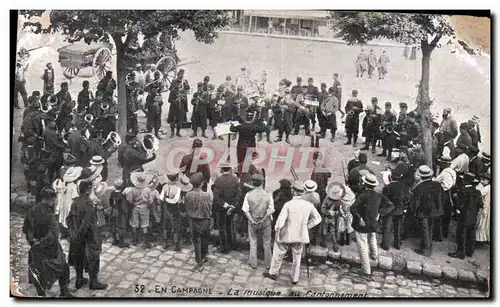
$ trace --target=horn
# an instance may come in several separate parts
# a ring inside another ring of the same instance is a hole
[[[382,132],[386,131],[386,129],[385,125],[380,125],[379,128],[380,132]]]
[[[92,114],[86,114],[84,117],[85,122],[88,122],[86,123],[91,124],[94,120],[94,118]]]
[[[148,153],[152,153],[157,150],[158,150],[159,146],[159,140],[152,134],[145,134],[142,139],[141,142],[141,143],[143,147],[146,151]]]
[[[373,121],[373,119],[372,118],[368,118],[367,120],[367,124],[371,124]]]
[[[44,113],[48,113],[52,108],[53,107],[49,104],[45,104],[41,102],[39,102],[40,108],[40,110]]]
[[[47,100],[50,106],[55,107],[57,105],[58,101],[57,96],[55,95],[51,95]]]
[[[120,146],[122,142],[121,138],[119,134],[113,131],[111,131],[108,135],[106,139],[102,144],[105,150],[110,151],[110,150],[114,151],[115,150]]]
[[[392,126],[387,126],[386,128],[386,132],[390,134],[392,134],[394,131]]]
[[[101,105],[101,109],[105,112],[107,112],[109,108],[110,107],[108,103],[102,103]]]
[[[355,114],[354,110],[350,110],[348,113],[348,115],[355,115]]]

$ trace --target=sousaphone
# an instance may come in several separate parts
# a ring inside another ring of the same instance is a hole
[[[151,153],[152,153],[159,149],[159,140],[152,134],[148,134],[150,133],[146,134],[142,137],[141,144],[148,154]]]
[[[102,144],[103,148],[107,151],[114,151],[118,149],[122,142],[121,138],[119,134],[113,131],[111,131],[108,135],[106,139]]]

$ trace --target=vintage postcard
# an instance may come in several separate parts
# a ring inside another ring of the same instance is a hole
[[[173,298],[303,298],[318,299],[415,298],[490,298],[491,196],[490,11],[478,11],[475,16],[422,13],[302,10],[22,10],[10,12],[17,35],[16,57],[11,59],[12,115],[10,236],[11,296],[18,298]]]

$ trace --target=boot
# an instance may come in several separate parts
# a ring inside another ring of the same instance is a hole
[[[180,133],[180,128],[177,128],[176,135],[178,137],[182,137],[182,135]]]
[[[164,238],[164,242],[163,246],[166,251],[168,248],[168,241],[167,237]]]
[[[349,246],[350,244],[350,240],[351,236],[346,230],[345,233],[345,246]]]
[[[258,136],[258,142],[262,141],[263,137],[262,138],[262,133],[259,133]]]
[[[77,274],[75,286],[76,289],[80,289],[81,288],[87,284],[88,284],[89,280],[88,279],[83,277],[83,269],[76,269],[76,276]]]
[[[119,241],[118,242],[118,247],[123,248],[128,248],[130,245],[126,243],[125,242],[123,238],[124,237],[120,237]]]
[[[60,287],[61,291],[60,289],[60,294],[59,296],[63,298],[71,298],[75,297],[69,292],[67,285],[63,286]]]
[[[171,130],[170,138],[174,138],[175,134],[174,130],[172,127]]]
[[[378,154],[377,156],[383,157],[387,155],[387,154],[386,150],[383,150],[382,153]]]
[[[176,233],[173,234],[173,239],[175,243],[175,251],[179,251],[181,250],[179,237],[180,236]]]
[[[351,145],[351,137],[348,137],[348,141],[345,143],[343,144],[346,145]]]
[[[152,247],[152,246],[149,239],[149,236],[146,232],[144,235],[144,249],[148,249]]]
[[[215,133],[211,139],[212,140],[216,140],[217,139],[217,135],[216,137]]]
[[[163,139],[164,138],[160,136],[158,132],[156,134],[155,132],[155,137],[159,140]]]
[[[189,136],[192,137],[197,137],[197,131],[195,130],[193,130],[193,133]]]
[[[357,137],[354,137],[353,140],[353,147],[357,147]]]
[[[133,235],[133,243],[131,243],[135,246],[137,246],[139,243],[139,236],[138,232],[133,232],[132,237]]]
[[[290,139],[289,141],[289,137],[287,134],[285,141],[287,144],[291,144]]]
[[[270,144],[272,144],[271,137],[270,139],[270,134],[267,134],[266,137],[266,141]]]
[[[206,136],[205,130],[203,130],[201,136],[201,137],[205,138],[209,138]]]
[[[90,281],[89,288],[91,290],[103,290],[107,289],[108,285],[104,283],[99,282],[97,278],[97,274],[91,274],[94,276],[92,276]]]
[[[114,236],[114,241],[113,239],[112,245],[116,245],[115,246],[119,244],[119,241],[118,236],[116,233]]]

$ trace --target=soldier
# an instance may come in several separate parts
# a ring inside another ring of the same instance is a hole
[[[296,100],[297,95],[302,94],[302,79],[301,77],[297,77],[296,81],[296,85],[291,88],[291,96],[294,101]]]
[[[70,103],[73,101],[70,93],[69,92],[69,86],[67,82],[62,82],[60,86],[60,90],[59,92],[55,94],[57,98],[57,107],[58,107],[64,103]]]
[[[102,94],[104,100],[109,99],[113,99],[113,95],[116,88],[117,88],[117,84],[115,80],[113,79],[112,75],[112,71],[107,71],[105,77],[101,79],[98,85],[97,86],[96,96],[98,96],[98,92]]]
[[[364,53],[364,49],[361,49],[361,51],[358,55],[357,59],[355,63],[356,67],[356,77],[360,77],[362,78],[364,73],[367,69],[367,64],[368,58],[365,52]]]
[[[237,154],[238,164],[241,164],[245,159],[247,155],[247,148],[256,148],[256,143],[255,138],[256,134],[270,131],[269,127],[259,125],[254,123],[254,113],[247,111],[245,120],[238,126],[231,125],[230,130],[232,132],[236,132],[239,134],[237,146]]]
[[[344,145],[350,145],[352,141],[353,147],[357,147],[357,141],[359,129],[359,115],[363,110],[363,105],[361,101],[357,96],[359,91],[353,89],[352,93],[352,97],[348,99],[345,107],[345,111],[347,115],[345,127],[346,129],[348,141]]]
[[[43,93],[46,94],[50,94],[50,95],[54,94],[55,73],[52,66],[52,63],[46,63],[46,68],[41,76],[41,78],[44,82],[43,89]]]
[[[269,112],[271,108],[271,104],[273,103],[273,99],[277,99],[277,95],[270,97],[262,90],[259,91],[260,96],[258,97],[258,101],[250,106],[248,110],[255,114],[255,123],[264,126],[269,127]],[[266,140],[268,143],[272,143],[270,136],[270,128],[269,131],[266,131]],[[262,141],[262,133],[258,133],[258,142]]]
[[[231,120],[236,121],[245,118],[245,115],[247,110],[249,106],[249,102],[247,97],[243,94],[244,89],[244,85],[238,85],[237,87],[237,91],[236,95],[233,96],[231,104],[232,110],[231,115]]]
[[[56,125],[59,132],[68,131],[70,127],[73,120],[72,112],[77,102],[70,100],[63,99],[65,100],[59,101],[59,106],[58,111],[59,109],[58,115],[55,121]],[[71,99],[71,97],[69,93],[67,93],[69,99]]]
[[[377,155],[382,157],[386,156],[389,161],[391,156],[392,150],[394,144],[395,136],[393,132],[388,133],[388,129],[394,131],[394,127],[396,122],[396,116],[391,109],[393,105],[389,102],[385,102],[385,111],[381,117],[381,126],[385,129],[382,133],[380,130],[380,137],[382,140],[383,152]]]
[[[215,95],[212,94],[210,97],[210,103],[209,103],[211,115],[211,119],[210,124],[213,131],[213,135],[212,140],[218,139],[217,138],[215,131],[215,128],[218,124],[229,120],[228,109],[226,95],[224,91],[225,90],[223,85],[219,86]],[[222,136],[219,136],[218,138],[222,140]]]
[[[203,138],[207,138],[205,133],[207,120],[208,110],[208,101],[209,97],[208,90],[208,86],[201,82],[197,83],[197,92],[193,96],[191,103],[193,107],[192,115],[191,120],[192,125],[193,133],[190,137],[197,137],[197,133],[198,127],[201,128]],[[207,86],[207,90],[204,89],[205,86]]]
[[[46,151],[51,153],[51,162],[48,166],[48,178],[50,182],[53,182],[57,173],[63,164],[63,152],[66,146],[62,141],[56,129],[55,122],[51,121],[46,124],[43,135],[45,146]]]
[[[468,128],[468,133],[471,138],[472,144],[473,146],[477,148],[480,141],[480,137],[477,129],[476,128],[476,122],[472,120],[470,120],[467,122]]]
[[[177,74],[177,78],[171,84],[169,89],[170,91],[168,101],[170,104],[168,116],[167,121],[170,125],[171,131],[171,138],[175,136],[182,137],[180,133],[181,125],[186,120],[187,104],[187,93],[190,89],[188,82],[184,77],[184,71],[182,68]]]
[[[383,50],[382,55],[379,57],[378,62],[378,68],[379,80],[383,80],[387,74],[387,65],[390,61],[390,60],[387,54],[386,50]]]
[[[284,88],[284,96],[278,100],[278,104],[273,107],[273,112],[275,115],[276,124],[278,127],[278,137],[277,142],[282,142],[283,133],[285,133],[285,142],[290,144],[289,136],[292,130],[293,118],[296,108],[290,94],[291,90],[288,88]]]
[[[94,101],[94,97],[93,93],[89,90],[89,81],[85,80],[82,84],[82,89],[79,93],[77,99],[77,112],[80,114],[85,114],[89,113],[90,102]]]
[[[135,137],[129,137],[129,141],[125,147],[123,148],[123,152],[121,152],[123,169],[122,176],[124,183],[125,181],[126,186],[130,186],[130,175],[133,171],[137,170],[142,173],[143,169],[143,165],[152,161],[156,158],[156,154],[154,152],[151,157],[147,158],[147,153],[144,148],[140,141]]]
[[[337,98],[339,102],[339,111],[340,111],[342,115],[342,119],[345,115],[345,113],[343,112],[341,107],[342,101],[341,102],[342,96],[342,86],[339,80],[338,79],[339,76],[338,73],[333,73],[335,74],[333,75],[334,81],[332,86],[334,89],[334,96],[337,97]]]
[[[316,115],[318,119],[318,123],[321,131],[325,125],[325,118],[322,111],[322,106],[324,102],[328,96],[328,93],[326,83],[321,83],[320,89],[321,88],[320,92],[318,94],[318,99],[319,105],[316,109]]]
[[[301,88],[302,92],[296,95],[295,102],[296,110],[294,122],[295,126],[293,135],[298,135],[301,125],[304,125],[305,129],[305,134],[310,136],[310,122],[309,118],[311,113],[308,107],[304,105],[305,97],[306,92],[307,94],[307,87],[304,86]]]
[[[336,113],[338,110],[339,101],[334,95],[334,90],[331,86],[328,91],[328,96],[322,105],[322,112],[325,117],[325,125],[322,129],[320,133],[322,138],[326,138],[326,130],[330,129],[332,137],[329,141],[334,142],[337,128],[336,117]]]
[[[375,150],[377,138],[377,131],[379,127],[379,122],[380,116],[374,113],[374,109],[373,106],[369,106],[365,111],[366,115],[363,121],[363,135],[365,138],[365,146],[360,150],[369,150],[370,145],[372,145],[371,153],[375,154]]]
[[[447,132],[455,138],[457,137],[458,133],[457,124],[456,120],[453,119],[451,115],[451,108],[445,108],[443,111],[442,117],[443,119],[440,126],[439,131],[442,132]]]
[[[305,99],[313,101],[317,101],[318,99],[319,92],[317,87],[315,86],[314,85],[314,81],[312,77],[308,77],[308,83],[307,90],[305,94]],[[316,112],[317,107],[313,106],[307,106],[309,109],[310,117],[313,131],[315,129],[316,119]]]

